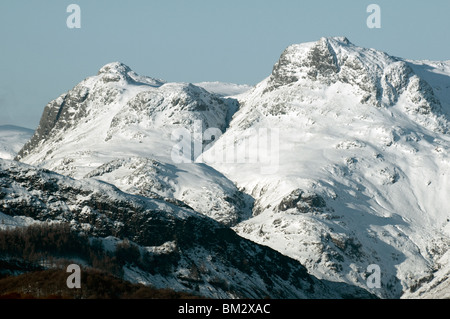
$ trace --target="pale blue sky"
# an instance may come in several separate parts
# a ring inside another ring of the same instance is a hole
[[[124,62],[138,73],[172,81],[192,82],[215,81],[255,84],[270,74],[273,65],[286,47],[291,44],[318,40],[321,36],[345,36],[356,45],[375,48],[396,56],[412,59],[450,60],[450,0],[413,1],[317,0],[311,1],[289,0],[130,0],[126,1],[106,0],[0,0],[0,125],[9,124],[35,128],[46,104],[88,76],[96,74],[100,66],[115,61]],[[381,7],[382,29],[368,29],[366,7],[374,2]],[[73,2],[81,7],[81,29],[68,29],[66,8]]]

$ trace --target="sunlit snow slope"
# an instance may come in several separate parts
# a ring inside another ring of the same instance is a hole
[[[435,274],[448,285],[449,263],[442,255],[448,251],[450,230],[450,173],[448,121],[450,110],[450,62],[405,61],[375,50],[357,47],[344,38],[322,38],[317,42],[289,46],[274,66],[272,74],[249,92],[238,96],[241,105],[227,131],[203,157],[204,161],[222,172],[255,199],[254,217],[237,225],[235,229],[240,235],[273,248],[300,261],[312,273],[321,278],[352,283],[366,287],[367,267],[372,263],[381,267],[382,288],[372,291],[382,297],[400,297],[406,291],[408,296],[424,283],[433,280]],[[225,163],[221,155],[233,153],[247,155]],[[279,144],[269,144],[268,132],[278,138]],[[258,154],[258,161],[251,160],[252,154]]]

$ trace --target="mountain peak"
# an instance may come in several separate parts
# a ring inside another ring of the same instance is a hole
[[[103,66],[98,72],[98,76],[101,76],[102,80],[106,83],[111,82],[115,82],[124,81],[128,83],[132,82],[133,78],[133,74],[135,74],[131,69],[131,68],[124,64],[120,62],[113,62]]]
[[[105,65],[99,70],[98,75],[105,74],[119,74],[125,76],[130,72],[132,72],[131,68],[121,62],[113,62]]]
[[[100,76],[104,83],[125,81],[125,84],[130,84],[147,85],[155,87],[159,87],[165,83],[167,83],[163,80],[154,78],[146,76],[139,75],[135,72],[128,66],[121,62],[113,62],[105,65],[99,70],[97,75]]]
[[[307,79],[322,82],[326,84],[330,84],[337,81],[342,70],[346,68],[352,68],[355,74],[377,69],[380,65],[384,65],[395,61],[386,54],[372,50],[369,50],[355,46],[345,37],[322,37],[318,41],[299,44],[293,44],[286,48],[275,65],[270,79],[273,84],[273,88],[296,82],[302,79]]]
[[[398,100],[401,94],[407,91],[412,98],[412,112],[424,114],[434,113],[439,114],[441,107],[430,86],[425,80],[415,73],[413,69],[404,61],[381,51],[360,47],[353,44],[345,37],[323,37],[317,41],[292,45],[286,48],[275,65],[263,91],[265,93],[273,91],[283,87],[287,88],[298,85],[314,87],[318,85],[327,86],[338,83],[351,85],[359,90],[361,104],[368,104],[380,107],[389,107],[394,105]]]
[[[348,39],[348,38],[344,36],[339,36],[341,37],[323,37],[318,41],[328,43],[333,42],[334,44],[343,45],[352,45],[352,44]]]

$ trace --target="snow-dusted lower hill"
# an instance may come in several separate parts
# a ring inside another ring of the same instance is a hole
[[[273,248],[301,262],[313,274],[321,278],[366,286],[364,272],[371,263],[379,265],[382,272],[382,288],[374,291],[380,297],[397,298],[416,289],[440,268],[448,267],[442,256],[448,251],[450,243],[450,156],[450,137],[448,133],[450,78],[448,63],[404,61],[381,52],[357,47],[344,38],[324,38],[316,42],[291,46],[282,54],[271,75],[252,90],[239,96],[240,110],[235,114],[228,130],[202,157],[205,162],[222,172],[255,199],[254,217],[233,228],[244,237]],[[225,163],[221,154],[246,154]]]
[[[205,165],[197,164],[169,164],[148,158],[136,157],[118,159],[104,164],[88,173],[84,178],[95,178],[113,184],[125,192],[152,198],[163,198],[167,200],[175,199],[204,214],[226,225],[234,225],[243,220],[248,219],[251,215],[251,210],[253,201],[250,196],[241,193],[231,181],[215,170]]]
[[[201,82],[199,83],[195,83],[196,86],[201,87],[208,91],[209,92],[225,97],[230,96],[234,96],[245,93],[246,92],[253,88],[252,87],[248,85],[244,84],[238,84],[219,82]]]
[[[374,297],[362,289],[318,279],[310,275],[300,263],[273,250],[240,237],[229,228],[191,209],[160,199],[151,199],[122,192],[112,185],[89,179],[79,181],[52,172],[16,162],[0,159],[0,225],[8,227],[18,227],[32,223],[48,221],[70,223],[70,227],[102,241],[106,249],[126,239],[138,245],[139,250],[147,252],[147,263],[143,269],[132,263],[124,265],[124,278],[129,281],[148,284],[158,288],[168,288],[212,298],[343,298],[350,297],[369,298]],[[0,260],[9,256],[0,255]]]
[[[7,159],[13,159],[17,154],[20,150],[31,137],[33,135],[33,131],[29,129],[10,125],[2,125],[0,128],[0,158]]]

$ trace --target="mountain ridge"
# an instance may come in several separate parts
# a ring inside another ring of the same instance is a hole
[[[192,84],[169,83],[139,76],[121,63],[108,64],[95,76],[89,78],[47,105],[40,126],[31,140],[15,159],[80,179],[96,179],[116,185],[122,190],[137,195],[166,199],[193,209],[233,228],[240,236],[278,251],[298,261],[317,278],[344,283],[366,289],[366,269],[369,264],[379,264],[382,270],[382,289],[373,292],[379,297],[390,298],[414,295],[414,290],[435,273],[444,278],[449,265],[443,255],[450,244],[450,227],[446,210],[449,190],[448,173],[450,169],[448,125],[450,110],[450,67],[444,62],[408,61],[376,50],[357,47],[343,36],[290,46],[283,52],[267,78],[252,88],[232,97],[225,97]],[[179,130],[200,135],[210,128],[217,128],[223,134],[201,142],[200,151],[190,149],[196,142],[179,140],[172,135]],[[271,130],[279,130],[278,148],[258,149]],[[189,151],[185,158],[190,163],[174,163],[172,150],[177,143]],[[278,160],[268,163],[275,168],[272,174],[263,174],[261,159],[265,155]],[[244,161],[225,162],[215,154],[240,155]],[[252,162],[251,154],[259,155],[259,162]],[[419,292],[422,297],[427,295],[428,287]],[[257,146],[250,144],[252,140],[260,141]]]

